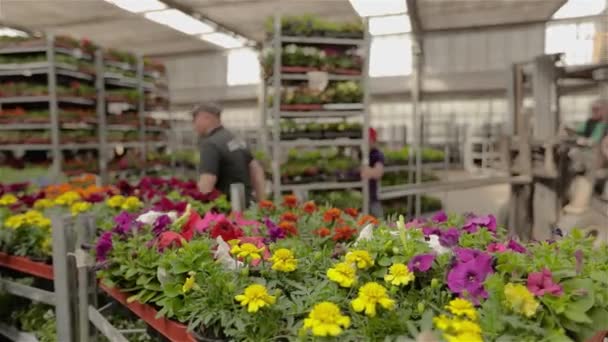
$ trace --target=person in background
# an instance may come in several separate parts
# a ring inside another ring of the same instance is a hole
[[[369,135],[370,150],[369,155],[369,166],[364,166],[361,171],[361,177],[369,182],[369,193],[370,213],[376,217],[381,218],[383,217],[383,209],[378,196],[378,184],[384,173],[384,155],[377,146],[377,133],[375,129],[369,128]]]
[[[199,169],[200,177],[198,182],[199,190],[203,193],[209,193],[216,189],[229,196],[230,192],[230,185],[236,183],[242,183],[245,188],[246,205],[252,201],[252,189],[255,193],[255,199],[259,201],[263,200],[265,195],[265,178],[263,169],[258,161],[254,159],[245,142],[222,126],[221,117],[222,108],[214,103],[205,103],[196,106],[192,112],[192,117],[195,131],[202,137],[200,148],[200,164]]]
[[[581,145],[585,145],[590,146],[599,144],[602,139],[608,134],[608,101],[604,100],[598,100],[593,103],[591,110],[591,116],[582,124],[576,128],[575,132],[580,138],[578,142]]]

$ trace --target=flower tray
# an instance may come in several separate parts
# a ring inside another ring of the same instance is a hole
[[[290,105],[285,104],[280,106],[281,111],[306,111],[321,110],[323,106],[322,104],[288,104]]]
[[[53,280],[53,270],[52,265],[32,260],[26,257],[14,256],[1,252],[0,253],[0,266],[24,273],[34,276],[50,280]]]
[[[133,302],[129,303],[126,299],[130,296],[116,288],[111,288],[100,283],[100,287],[110,296],[130,310],[141,319],[170,341],[175,342],[196,342],[196,340],[191,333],[187,332],[187,326],[174,321],[169,320],[165,318],[156,318],[157,312],[153,307],[137,302]]]
[[[324,134],[324,138],[329,139],[344,138],[357,139],[361,139],[362,137],[362,132],[361,130],[357,130],[355,131],[325,131]]]
[[[331,70],[331,73],[342,75],[353,75],[353,76],[357,75],[361,75],[361,70],[351,69],[349,69],[335,68]]]

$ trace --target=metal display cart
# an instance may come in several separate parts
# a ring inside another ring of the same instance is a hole
[[[109,62],[104,60],[104,53],[100,49],[91,54],[78,48],[71,49],[59,46],[56,36],[49,34],[35,44],[0,47],[0,57],[10,56],[12,63],[0,62],[0,82],[21,82],[44,87],[44,91],[23,95],[0,94],[0,110],[32,109],[48,111],[48,117],[31,122],[5,123],[0,124],[0,132],[37,132],[34,136],[33,142],[15,141],[0,141],[0,151],[10,151],[20,159],[28,151],[50,152],[51,178],[56,179],[63,173],[75,173],[88,172],[99,173],[103,180],[107,181],[109,173],[108,165],[110,152],[115,149],[138,149],[141,161],[136,170],[146,170],[146,149],[163,148],[167,146],[166,136],[164,141],[148,141],[147,133],[161,130],[169,134],[169,129],[148,126],[145,95],[158,91],[156,84],[144,80],[155,76],[144,70],[144,61],[142,57],[137,57],[137,66],[119,65],[122,69],[133,68],[137,70],[136,77],[128,78],[106,71]],[[138,119],[137,127],[109,124],[107,118],[108,103],[107,98],[108,89],[134,89],[138,94],[138,101],[134,104]],[[80,153],[96,153],[99,163],[97,167],[67,170],[64,161],[67,152]],[[108,141],[108,129],[139,131],[137,140],[126,142]],[[66,108],[91,113],[85,117],[73,118],[66,121],[63,116]],[[90,93],[85,96],[78,89],[72,94],[65,95],[65,89],[74,87],[83,84]],[[73,130],[89,131],[74,141],[66,141]],[[44,60],[31,62],[26,61],[34,54],[45,55]],[[78,66],[82,63],[86,63],[91,67],[84,71]],[[64,56],[71,58],[74,64],[64,62]],[[48,131],[49,138],[41,140]]]
[[[271,152],[272,162],[272,190],[276,200],[280,199],[280,194],[287,191],[293,192],[303,197],[307,196],[308,191],[325,190],[362,189],[363,195],[362,207],[365,213],[369,211],[369,191],[367,182],[361,181],[347,181],[341,182],[333,181],[296,184],[284,184],[281,178],[281,163],[288,148],[354,147],[360,148],[362,165],[370,164],[368,158],[369,153],[368,132],[370,125],[369,104],[370,100],[369,85],[369,63],[370,35],[365,22],[364,37],[360,39],[321,37],[307,37],[287,36],[282,33],[281,16],[277,15],[274,19],[274,31],[268,46],[273,50],[273,57],[272,76],[264,82],[262,98],[262,128],[266,131],[263,137],[270,137],[270,149],[264,145],[264,150]],[[363,93],[362,103],[354,104],[337,105],[327,104],[315,109],[302,110],[287,108],[281,101],[281,95],[287,82],[308,82],[311,76],[308,72],[286,72],[286,68],[282,64],[282,54],[287,44],[293,44],[300,46],[340,47],[338,48],[354,47],[358,48],[363,59],[363,67],[360,75],[346,75],[327,73],[326,78],[328,83],[338,81],[355,81],[359,83]],[[362,131],[359,139],[344,138],[326,139],[311,138],[290,140],[281,139],[280,121],[288,118],[293,120],[360,119],[362,123],[361,127]],[[272,94],[274,99],[270,108],[265,104],[269,94]],[[262,140],[262,146],[267,143]]]

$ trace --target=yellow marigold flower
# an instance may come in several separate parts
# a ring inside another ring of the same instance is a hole
[[[483,342],[483,340],[480,334],[473,333],[469,333],[465,332],[457,335],[444,334],[443,336],[447,342]]]
[[[38,210],[41,210],[49,208],[53,206],[54,204],[52,200],[44,198],[46,199],[41,199],[37,200],[34,204],[34,208]]]
[[[467,300],[460,298],[456,298],[449,303],[445,308],[453,314],[459,316],[465,316],[472,320],[477,320],[477,313],[473,304]]]
[[[356,281],[356,270],[351,264],[344,262],[336,264],[333,268],[328,269],[327,274],[328,278],[332,281],[336,282],[342,287],[350,288]]]
[[[143,206],[143,203],[137,197],[133,196],[128,196],[124,201],[121,206],[121,209],[129,211],[134,211],[138,209]]]
[[[26,223],[25,218],[23,215],[12,215],[7,218],[4,223],[5,226],[12,229],[17,229],[24,225]]]
[[[45,253],[50,255],[52,251],[52,240],[50,236],[44,239],[41,244],[41,248]]]
[[[291,272],[296,270],[297,266],[297,260],[294,255],[292,251],[282,248],[275,251],[271,259],[270,259],[273,264],[271,269],[283,272]]]
[[[513,311],[524,315],[527,317],[532,317],[535,313],[539,305],[539,303],[535,300],[534,295],[523,285],[519,284],[507,283],[504,289],[504,293],[506,297],[507,304]]]
[[[406,264],[398,263],[393,265],[389,269],[389,273],[385,275],[384,279],[392,285],[397,286],[406,285],[415,279],[414,273],[410,271]]]
[[[376,316],[376,307],[378,304],[385,309],[389,310],[393,309],[396,302],[388,297],[386,288],[375,282],[368,282],[359,289],[358,297],[351,302],[353,309],[357,312],[365,311],[365,315],[372,317]]]
[[[70,210],[73,216],[75,216],[81,213],[88,211],[91,207],[92,206],[90,203],[86,202],[77,202],[73,204],[72,204],[70,208]]]
[[[231,250],[230,253],[237,256],[237,257],[245,259],[249,257],[253,260],[261,259],[261,254],[264,250],[264,248],[257,248],[254,244],[250,243],[245,243],[241,245],[234,245]]]
[[[120,208],[125,201],[125,197],[121,195],[116,195],[106,200],[106,203],[109,207],[114,208]]]
[[[358,269],[366,269],[374,265],[374,261],[368,252],[364,250],[353,250],[355,251],[348,252],[345,257],[346,262],[356,265]]]
[[[191,271],[191,272],[188,273],[189,276],[185,281],[182,287],[182,291],[184,294],[188,292],[196,285],[195,282],[195,277],[196,273]]]
[[[50,228],[52,223],[50,219],[45,217],[41,217],[36,221],[35,225],[40,228],[46,229]]]
[[[0,206],[8,206],[14,204],[18,201],[17,197],[12,194],[5,194],[1,197],[0,198]]]
[[[322,302],[315,305],[309,314],[308,318],[304,319],[304,328],[312,330],[312,334],[315,336],[334,336],[332,337],[338,336],[343,332],[343,328],[348,328],[350,325],[350,318],[342,314],[339,308],[336,304],[329,302]]]
[[[78,201],[82,198],[81,197],[77,192],[73,191],[69,191],[62,194],[54,200],[56,205],[69,206]]]
[[[443,331],[448,330],[451,324],[451,319],[444,315],[440,315],[438,316],[433,318],[433,321],[435,325],[438,329]]]
[[[241,306],[247,306],[247,311],[251,313],[255,313],[262,307],[274,304],[276,301],[276,297],[269,294],[265,286],[258,284],[252,284],[245,289],[243,294],[235,296],[235,299],[240,302]]]

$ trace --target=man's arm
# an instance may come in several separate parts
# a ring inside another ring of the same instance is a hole
[[[379,179],[383,176],[384,170],[384,166],[382,162],[376,162],[373,167],[364,167],[361,174],[362,178],[367,179]]]
[[[220,160],[219,152],[214,145],[205,142],[201,145],[200,152],[200,167],[199,171],[201,174],[199,178],[198,185],[199,191],[205,194],[212,192],[215,188],[217,181],[217,177],[219,170],[219,164]]]
[[[259,202],[265,199],[265,174],[263,168],[257,160],[253,159],[249,164],[249,171],[252,185],[255,192],[255,196],[257,201]]]

